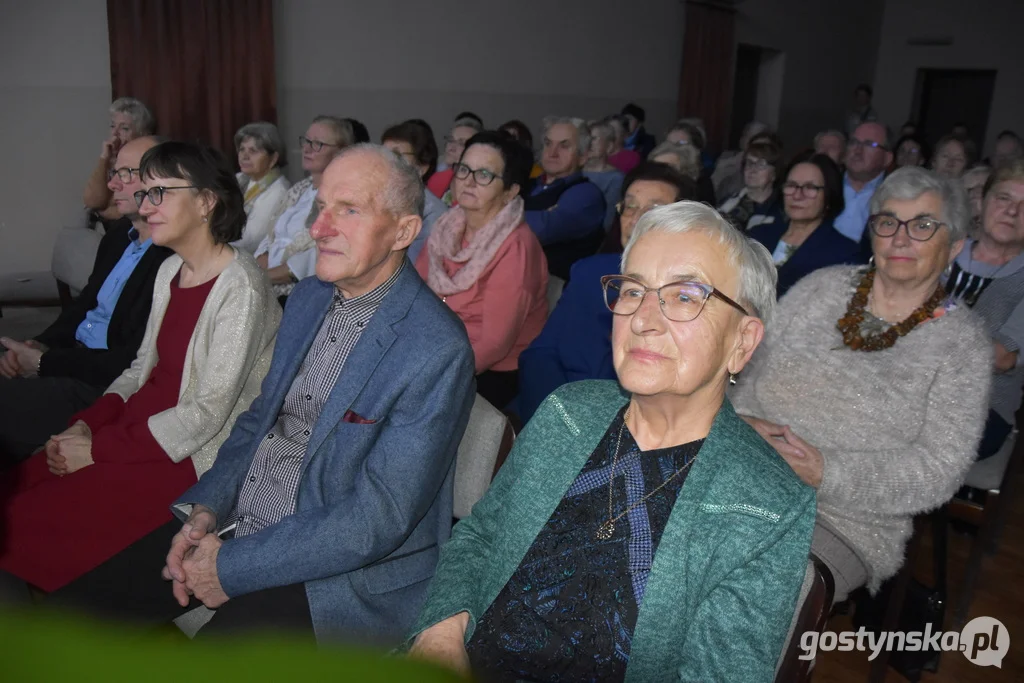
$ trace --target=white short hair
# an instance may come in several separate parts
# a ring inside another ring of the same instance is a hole
[[[659,156],[667,154],[675,157],[677,161],[673,164],[669,164],[686,177],[696,182],[699,178],[702,170],[702,164],[698,148],[692,145],[681,145],[666,141],[656,146],[648,155],[647,160],[653,160]]]
[[[152,135],[155,131],[155,123],[153,115],[145,104],[139,100],[131,97],[122,97],[115,100],[110,106],[109,111],[111,115],[118,113],[127,115],[131,119],[133,131],[138,136]]]
[[[555,125],[565,124],[572,126],[576,129],[578,137],[578,151],[580,156],[585,156],[590,146],[590,134],[587,122],[583,119],[578,117],[548,116],[543,120],[542,125],[543,134],[546,136],[551,127]]]
[[[771,255],[763,245],[747,237],[738,230],[715,209],[703,203],[685,200],[650,210],[638,221],[624,250],[621,261],[621,268],[624,273],[628,259],[634,245],[645,234],[655,232],[682,234],[693,231],[702,232],[717,240],[726,251],[739,272],[740,284],[737,301],[767,326],[775,311],[777,272]]]
[[[870,213],[874,215],[882,211],[889,200],[914,200],[927,193],[932,193],[938,196],[942,203],[942,219],[946,224],[950,234],[950,243],[966,238],[970,226],[971,214],[968,196],[960,179],[947,179],[930,170],[914,166],[907,166],[896,170],[885,179],[872,196],[870,203]]]
[[[360,143],[345,147],[335,159],[352,154],[365,153],[373,154],[383,161],[388,171],[387,183],[378,195],[385,210],[396,218],[411,215],[423,217],[425,204],[424,186],[419,171],[401,157],[382,145],[371,143]]]

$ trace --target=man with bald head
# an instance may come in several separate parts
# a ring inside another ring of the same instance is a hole
[[[0,393],[0,470],[29,456],[52,436],[65,430],[72,415],[92,404],[133,361],[142,341],[151,306],[154,281],[161,262],[172,252],[152,245],[146,220],[140,215],[133,194],[143,187],[137,171],[143,154],[158,142],[152,137],[140,137],[121,146],[107,183],[122,219],[109,223],[108,231],[100,243],[90,278],[79,296],[50,327],[29,341],[0,338],[0,354]]]
[[[200,602],[217,612],[199,635],[265,628],[285,629],[320,641],[342,639],[398,644],[422,605],[442,545],[451,531],[455,455],[475,397],[473,353],[463,324],[423,282],[405,256],[421,227],[425,193],[419,172],[384,146],[361,144],[343,150],[325,170],[315,198],[319,213],[309,231],[317,248],[316,275],[298,282],[288,300],[271,364],[260,395],[238,419],[211,469],[171,507],[182,521],[170,523],[55,596],[58,604],[83,606],[107,615],[163,621]],[[117,579],[126,572],[145,580]]]
[[[886,170],[892,163],[893,156],[889,130],[885,125],[877,122],[866,122],[856,127],[847,144],[845,159],[844,191],[845,209],[835,220],[835,228],[842,234],[859,243],[864,233],[868,217],[871,197],[884,178]]]

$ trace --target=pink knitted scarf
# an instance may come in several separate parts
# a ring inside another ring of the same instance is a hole
[[[472,236],[466,247],[462,246],[466,228],[465,211],[457,205],[441,216],[435,223],[427,242],[429,264],[427,284],[438,296],[446,296],[467,290],[474,284],[510,233],[523,222],[523,201],[521,197],[515,197],[489,222]],[[463,265],[450,277],[444,265],[444,259]]]

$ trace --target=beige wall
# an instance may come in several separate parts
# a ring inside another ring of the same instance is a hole
[[[440,141],[457,112],[472,109],[491,127],[516,117],[529,124],[538,142],[541,117],[550,114],[596,117],[619,111],[627,101],[635,100],[647,109],[648,129],[660,135],[674,119],[683,30],[683,3],[678,0],[643,0],[632,8],[618,0],[530,0],[506,5],[488,0],[434,0],[426,3],[401,0],[343,3],[328,0],[277,0],[274,4],[279,94],[279,121],[288,141],[295,140],[315,114],[328,113],[357,118],[366,124],[374,141],[387,125],[411,117],[425,118]],[[298,173],[299,154],[296,143],[290,143],[291,175]]]
[[[861,0],[857,2],[790,0],[749,0],[739,4],[737,12],[737,42],[780,50],[785,56],[783,82],[779,115],[780,131],[788,153],[811,145],[816,132],[829,128],[842,128],[845,112],[851,105],[853,90],[859,82],[871,82],[874,73],[885,0]]]
[[[109,134],[107,108],[110,102],[109,53],[105,0],[41,0],[33,2],[4,2],[0,17],[0,144],[6,158],[0,183],[0,272],[48,269],[55,234],[61,226],[83,224],[85,219],[80,198],[84,183],[99,153],[101,141]]]
[[[887,0],[875,81],[875,106],[891,125],[899,126],[910,117],[918,68],[994,69],[998,71],[991,106],[984,152],[990,153],[996,135],[1005,128],[1024,133],[1024,48],[1021,44],[1020,31],[1024,24],[1024,0],[978,0],[966,17],[961,0]],[[947,36],[953,38],[953,45],[941,47],[918,47],[907,45],[908,37]]]

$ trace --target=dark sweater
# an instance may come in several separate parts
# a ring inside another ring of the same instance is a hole
[[[50,348],[41,357],[39,372],[41,377],[71,377],[100,388],[108,387],[133,361],[143,338],[152,302],[153,285],[160,265],[173,251],[155,245],[148,249],[128,279],[113,311],[107,333],[107,349],[89,349],[76,341],[76,331],[89,311],[97,307],[97,297],[100,289],[130,243],[129,232],[133,227],[129,220],[123,220],[111,223],[100,244],[88,283],[77,298],[64,310],[53,324],[34,339]]]

